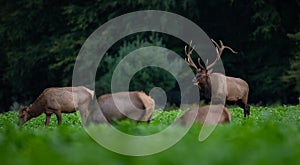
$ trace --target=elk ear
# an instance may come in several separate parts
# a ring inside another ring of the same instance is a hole
[[[213,69],[211,69],[207,71],[207,74],[211,74],[213,71]]]
[[[33,104],[31,104],[27,107],[26,108],[26,112],[30,111],[28,110],[31,109],[32,105]]]
[[[20,111],[26,111],[27,107],[25,105],[21,104],[19,108]]]

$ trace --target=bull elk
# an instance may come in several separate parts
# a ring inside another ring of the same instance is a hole
[[[115,120],[120,120],[128,118],[138,122],[141,121],[145,121],[149,122],[153,112],[154,112],[155,102],[151,97],[142,92],[132,91],[134,92],[121,92],[110,94],[105,94],[101,96],[97,99],[98,104],[100,109],[96,109],[92,110],[88,118],[89,122],[100,123],[105,123],[104,116],[107,122],[111,123]]]
[[[207,124],[225,124],[230,122],[231,118],[231,114],[228,110],[224,105],[218,104],[220,105],[208,105],[201,107],[197,109],[196,108],[192,108],[183,114],[177,121],[180,124],[184,126],[188,125],[187,124],[192,122],[193,116],[197,115],[194,122],[202,124],[206,121]],[[212,108],[211,109],[211,110],[208,109]]]
[[[55,87],[45,89],[34,102],[27,107],[21,105],[19,111],[19,124],[23,125],[25,123],[31,119],[40,115],[45,112],[46,118],[45,125],[48,126],[50,121],[51,115],[55,114],[60,125],[62,121],[61,113],[70,113],[74,112],[79,109],[84,122],[86,121],[88,108],[90,102],[94,96],[94,91],[82,86],[79,87],[69,87],[53,88]]]
[[[220,73],[214,73],[212,68],[220,58],[224,50],[225,49],[229,49],[231,52],[236,53],[233,49],[227,46],[224,46],[223,42],[220,39],[220,45],[213,40],[212,41],[216,48],[217,57],[212,63],[208,65],[208,61],[207,59],[204,67],[201,63],[200,58],[198,58],[199,69],[192,59],[191,55],[194,49],[194,45],[192,48],[192,42],[191,42],[187,51],[187,46],[185,46],[185,53],[187,57],[186,62],[192,67],[196,70],[196,75],[193,80],[193,83],[199,87],[200,89],[204,88],[205,97],[212,100],[216,101],[226,97],[226,101],[234,102],[244,109],[244,117],[249,116],[250,114],[250,107],[248,103],[249,86],[243,79],[237,78],[226,76]],[[211,89],[213,83],[215,89]],[[227,86],[224,88],[225,80]],[[212,92],[214,93],[213,98],[211,97]]]

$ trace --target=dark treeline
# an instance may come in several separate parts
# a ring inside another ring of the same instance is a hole
[[[300,90],[300,25],[299,0],[255,0],[251,1],[241,0],[217,0],[213,1],[185,0],[154,0],[150,1],[138,0],[81,1],[77,0],[21,0],[17,1],[1,0],[0,13],[0,37],[1,41],[0,58],[0,112],[8,111],[10,106],[17,106],[17,103],[30,103],[44,88],[52,86],[70,86],[72,82],[72,73],[75,60],[81,46],[89,35],[102,24],[113,18],[129,12],[148,9],[169,11],[183,16],[191,20],[201,27],[211,38],[220,39],[238,51],[238,55],[225,54],[222,58],[227,75],[242,78],[247,81],[250,87],[250,104],[267,104],[280,103],[289,104],[296,103]],[[116,64],[115,59],[119,60],[129,52],[141,46],[150,45],[164,46],[182,55],[184,43],[169,36],[150,33],[133,35],[112,47],[97,73],[96,86],[97,94],[109,92],[109,80],[112,68]],[[142,81],[131,84],[133,89],[139,89],[146,86],[150,88],[154,84],[147,84],[151,78],[162,80],[155,85],[160,86],[170,93],[176,93],[178,87],[171,76],[164,76],[168,73],[160,71],[149,72],[143,71],[140,75],[135,75],[134,79]]]

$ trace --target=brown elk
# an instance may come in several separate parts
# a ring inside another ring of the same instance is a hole
[[[94,96],[94,91],[82,86],[79,87],[66,87],[56,88],[54,87],[45,89],[34,102],[34,103],[29,105],[28,107],[20,106],[19,115],[19,124],[23,125],[32,118],[36,117],[44,113],[46,114],[46,118],[45,125],[48,126],[50,121],[51,115],[55,114],[60,125],[62,121],[61,113],[70,113],[74,112],[79,109],[84,123],[86,121],[88,108],[90,102]]]
[[[231,114],[228,110],[224,105],[218,104],[220,105],[208,105],[198,108],[192,108],[183,114],[177,121],[178,122],[182,125],[185,126],[189,123],[191,123],[194,116],[196,116],[194,122],[202,124],[204,124],[204,122],[208,124],[225,124],[230,122],[231,118]],[[211,107],[211,111],[210,109]],[[197,117],[196,115],[197,113]]]
[[[201,90],[202,87],[204,89],[205,97],[215,101],[220,100],[225,97],[227,101],[234,102],[244,109],[244,117],[249,116],[250,114],[250,107],[248,103],[249,86],[243,79],[237,78],[226,76],[220,73],[212,73],[212,68],[220,58],[222,54],[224,49],[229,49],[231,52],[236,53],[232,48],[223,45],[222,41],[220,39],[220,45],[213,40],[212,41],[215,46],[217,54],[217,58],[212,63],[208,65],[208,61],[207,60],[204,67],[201,63],[200,58],[198,58],[199,69],[192,59],[191,55],[194,49],[191,42],[187,51],[187,46],[185,46],[185,53],[187,57],[186,62],[192,67],[196,69],[196,75],[193,80],[194,84],[198,86]],[[212,89],[212,86],[217,87],[214,89]],[[213,97],[212,97],[211,93],[214,93]],[[226,84],[226,87],[223,85]]]
[[[153,112],[154,112],[155,102],[151,97],[142,92],[132,91],[134,92],[121,92],[110,94],[106,94],[99,97],[97,101],[100,109],[96,109],[91,112],[89,118],[90,121],[96,123],[104,123],[105,121],[103,117],[104,116],[108,122],[112,122],[115,120],[120,120],[124,119],[129,118],[136,121],[145,121],[149,122]]]
[[[300,97],[298,97],[299,105],[300,103]]]

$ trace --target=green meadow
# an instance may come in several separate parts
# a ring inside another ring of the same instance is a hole
[[[119,154],[111,151],[103,147],[94,141],[85,131],[80,122],[79,117],[76,113],[70,114],[63,114],[63,124],[58,127],[56,117],[53,114],[49,127],[44,127],[45,116],[42,115],[29,121],[23,126],[17,126],[18,116],[17,111],[12,111],[0,114],[0,159],[2,165],[20,164],[24,165],[41,164],[98,164],[109,165],[134,164],[138,165],[171,164],[177,165],[190,164],[218,164],[227,165],[238,164],[248,165],[282,164],[295,164],[300,163],[300,106],[283,106],[255,107],[251,106],[251,114],[249,118],[244,118],[242,109],[238,108],[228,108],[232,114],[232,120],[229,124],[223,125],[218,125],[211,135],[203,142],[198,141],[198,137],[202,126],[195,123],[188,132],[180,141],[170,148],[164,151],[148,156],[128,156]],[[128,120],[117,122],[114,126],[118,129],[129,134],[139,135],[155,133],[161,131],[169,125],[182,114],[182,110],[161,111],[156,109],[150,124],[141,123],[137,124]]]

